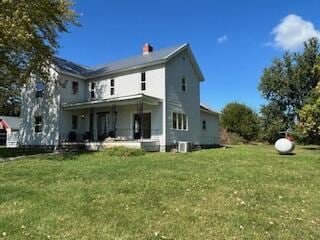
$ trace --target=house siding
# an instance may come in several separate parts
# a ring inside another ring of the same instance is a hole
[[[199,133],[200,115],[200,100],[199,79],[196,74],[188,57],[187,51],[183,51],[172,59],[166,64],[166,129],[166,144],[171,145],[175,144],[179,141],[188,141],[198,146],[200,137]],[[172,129],[172,113],[174,112],[186,114],[188,119],[188,131]],[[187,88],[186,92],[183,92],[181,88],[181,80],[184,76],[185,80],[186,78]]]
[[[34,77],[30,78],[29,82],[23,89],[21,95],[22,106],[21,111],[21,120],[19,141],[21,146],[28,145],[34,146],[38,145],[51,146],[55,146],[59,144],[59,115],[60,97],[58,84],[57,77],[57,73],[52,69],[50,72],[50,78],[45,84],[45,88],[43,97],[39,98],[35,98],[35,86],[36,80]],[[35,116],[42,116],[42,132],[36,133],[35,130]]]
[[[82,102],[87,100],[87,84],[86,80],[81,79],[63,74],[59,74],[59,88],[61,99],[61,103],[69,103]],[[80,83],[78,87],[79,89],[78,93],[74,94],[73,93],[72,85],[73,81]]]
[[[201,115],[200,113],[201,118],[200,133],[201,131],[200,145],[219,145],[220,141],[219,130],[219,115],[206,112],[207,111],[201,111]],[[202,127],[202,122],[203,120],[206,121],[206,128],[205,131]]]
[[[90,91],[91,81],[96,83],[95,95],[95,99],[103,99],[119,97],[123,97],[136,94],[140,94],[142,93],[146,95],[158,98],[163,99],[165,92],[164,87],[165,71],[164,66],[158,66],[151,68],[141,69],[138,71],[124,73],[120,75],[111,75],[103,77],[88,80],[87,85],[87,99],[92,100],[90,96]],[[141,90],[141,75],[142,71],[146,73],[146,90],[144,91]],[[110,85],[111,79],[114,79],[114,95],[110,95]]]

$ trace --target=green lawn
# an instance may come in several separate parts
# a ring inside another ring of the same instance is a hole
[[[185,154],[155,153],[137,157],[126,158],[108,157],[101,152],[74,156],[51,156],[0,163],[0,239],[161,239],[320,239],[320,148],[297,148],[294,155],[286,156],[277,155],[272,146],[232,146],[231,148],[206,150]]]

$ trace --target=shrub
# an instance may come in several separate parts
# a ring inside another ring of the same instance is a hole
[[[142,149],[131,148],[121,147],[112,147],[104,150],[104,154],[105,153],[110,156],[123,157],[128,157],[141,156],[145,154],[145,151]]]
[[[237,133],[229,132],[226,129],[222,128],[220,130],[220,143],[223,145],[234,145],[245,144],[249,142],[246,140],[238,134]]]

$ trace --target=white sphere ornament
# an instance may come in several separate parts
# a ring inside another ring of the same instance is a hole
[[[281,154],[287,154],[291,153],[294,149],[294,143],[291,141],[285,138],[281,138],[276,141],[275,146],[276,150]]]

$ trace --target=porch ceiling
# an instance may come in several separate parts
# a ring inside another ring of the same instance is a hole
[[[132,105],[136,104],[137,101],[141,101],[145,104],[152,105],[158,105],[162,100],[158,98],[153,97],[142,94],[135,94],[137,95],[132,95],[128,96],[111,98],[106,99],[89,101],[72,103],[62,103],[61,106],[64,110],[86,109],[89,109],[95,107],[106,107],[111,106],[115,104],[119,106],[128,105]]]

